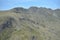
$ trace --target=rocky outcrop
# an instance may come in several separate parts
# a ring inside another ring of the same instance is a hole
[[[4,30],[6,28],[10,28],[14,25],[12,23],[14,22],[14,18],[6,18],[9,20],[7,20],[0,25],[0,31]]]

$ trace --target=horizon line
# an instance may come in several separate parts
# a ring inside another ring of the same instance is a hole
[[[31,7],[33,7],[42,8],[39,6],[32,6],[28,7],[19,6],[15,7],[14,7],[6,9],[0,9],[0,11],[10,10],[11,9],[19,7],[23,8],[28,9]],[[46,7],[41,7],[43,8],[52,9],[53,10],[60,9],[60,8],[56,8]]]

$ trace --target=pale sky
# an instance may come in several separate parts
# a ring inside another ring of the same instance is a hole
[[[28,8],[32,6],[42,7],[51,8],[53,9],[60,8],[60,0],[0,0],[0,10],[8,10],[15,7],[21,7]]]

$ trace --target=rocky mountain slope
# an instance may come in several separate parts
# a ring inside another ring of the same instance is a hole
[[[60,9],[53,10],[51,9],[40,7],[41,8],[35,7],[31,7],[28,9],[26,9],[21,7],[17,7],[6,11],[0,11],[0,40],[60,40]]]

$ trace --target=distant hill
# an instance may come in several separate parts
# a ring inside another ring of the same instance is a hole
[[[27,9],[21,7],[17,7],[6,11],[0,11],[0,40],[60,40],[60,9],[57,9],[53,10],[49,8],[47,8],[39,7],[41,8],[37,7],[31,7]]]

